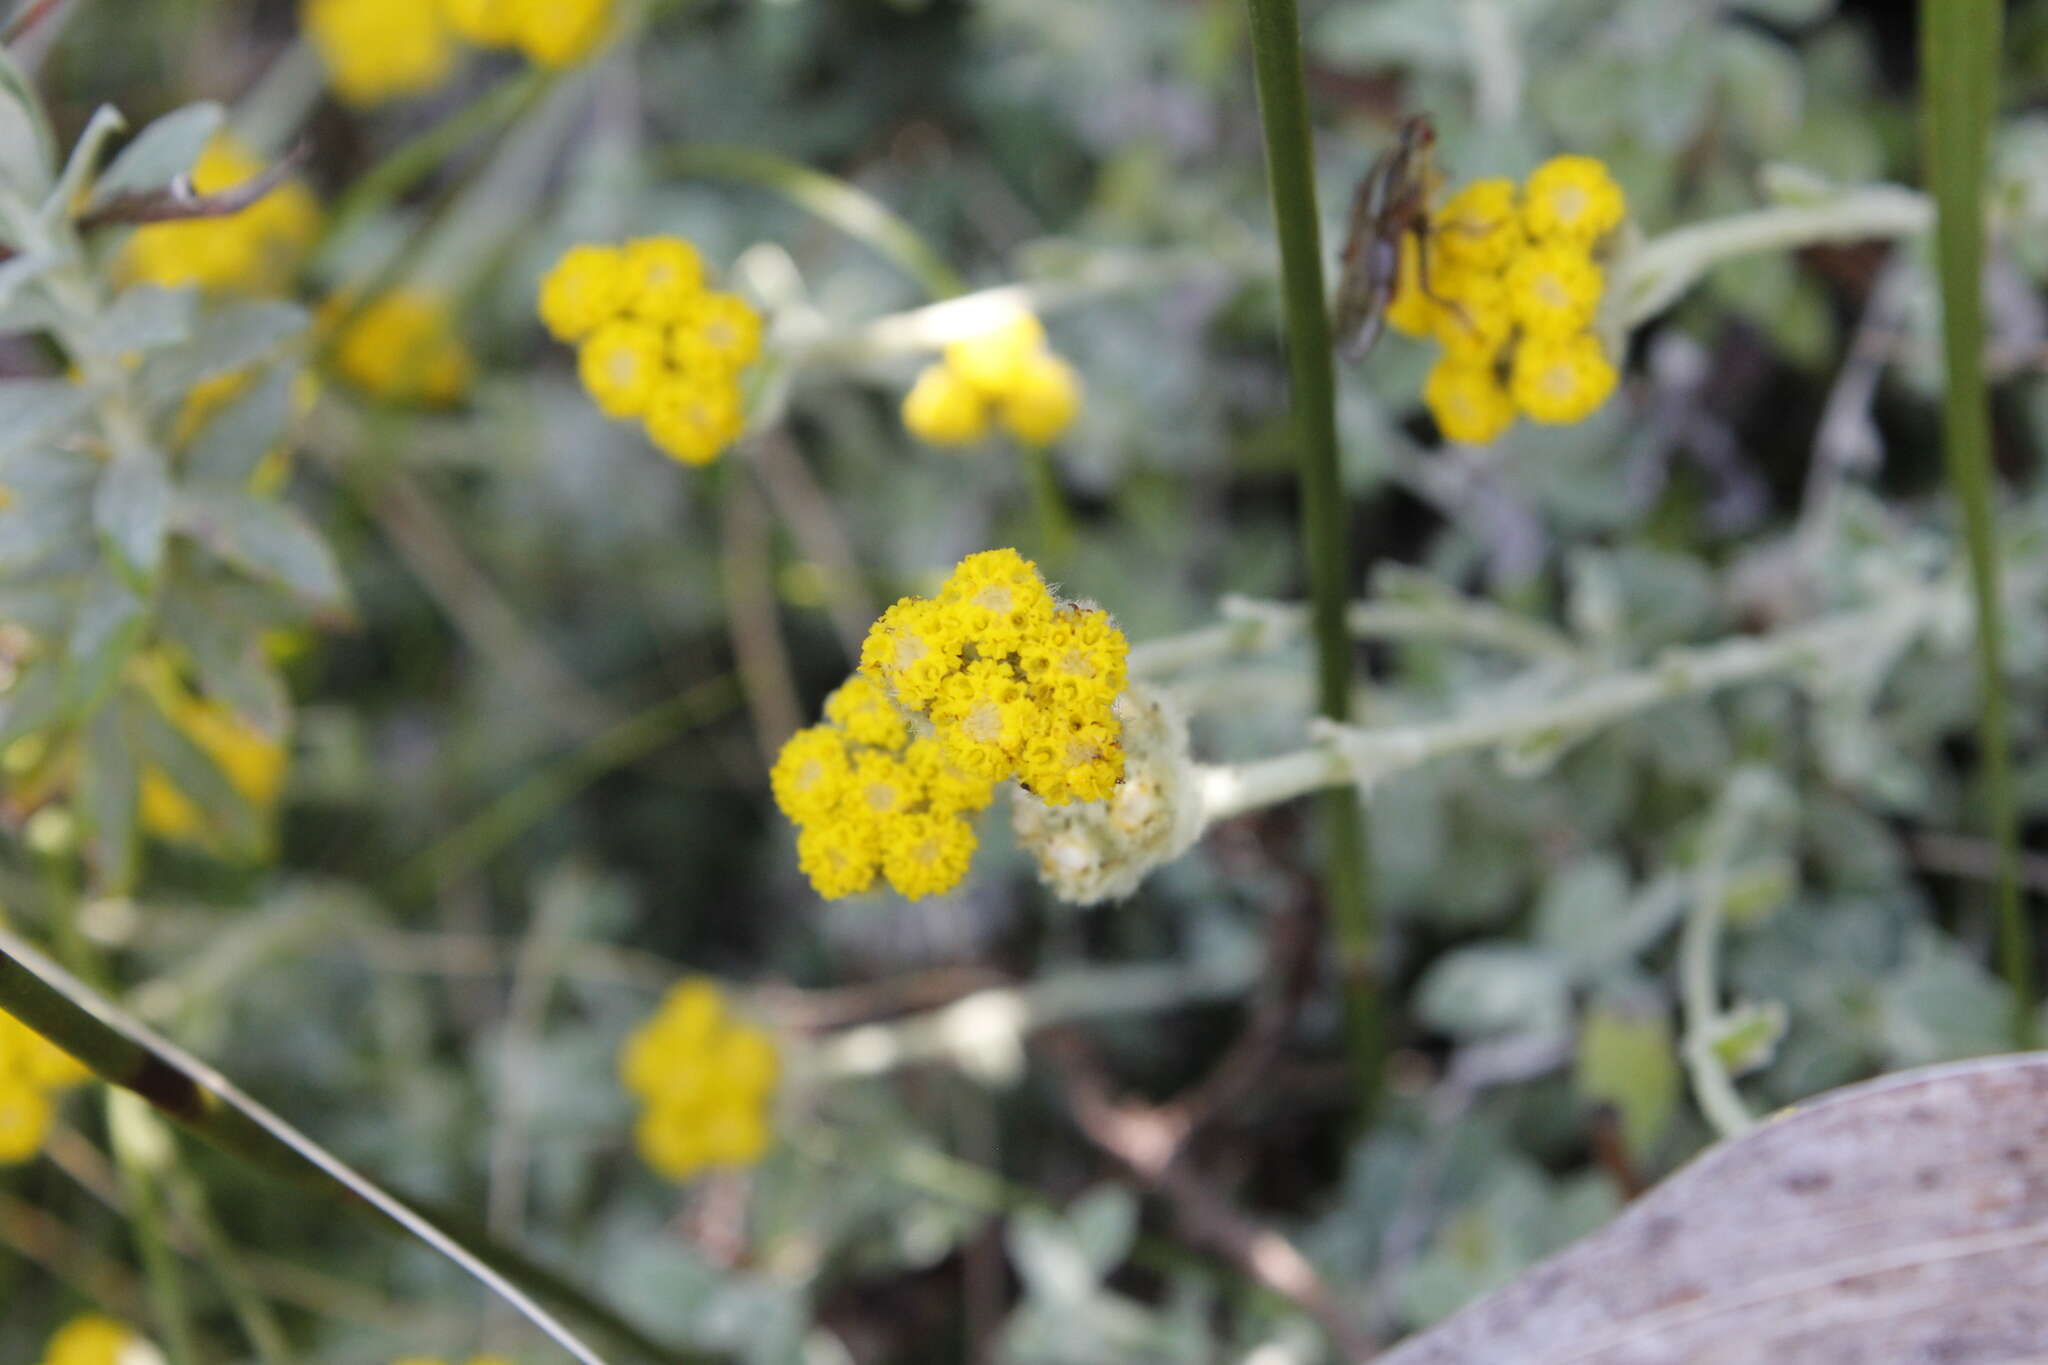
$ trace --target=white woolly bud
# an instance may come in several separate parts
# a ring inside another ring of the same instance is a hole
[[[1151,870],[1185,851],[1202,832],[1202,804],[1184,718],[1161,695],[1135,684],[1116,701],[1125,759],[1124,777],[1107,800],[1049,806],[1020,790],[1012,796],[1012,818],[1019,843],[1037,859],[1040,878],[1061,900],[1086,905],[1129,896]]]

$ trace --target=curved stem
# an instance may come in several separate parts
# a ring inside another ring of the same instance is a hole
[[[1323,271],[1320,225],[1297,10],[1294,0],[1248,0],[1257,90],[1280,254],[1291,393],[1300,468],[1300,501],[1318,665],[1320,713],[1332,723],[1348,719],[1352,646],[1344,617],[1350,582],[1343,494],[1339,474],[1333,362]],[[1349,1049],[1361,1113],[1369,1117],[1376,1104],[1384,1041],[1375,981],[1375,933],[1369,897],[1365,824],[1356,789],[1343,785],[1324,795],[1322,818],[1328,850],[1324,891],[1337,935]]]
[[[1721,1015],[1717,977],[1718,944],[1723,923],[1727,875],[1745,811],[1733,789],[1709,822],[1680,942],[1679,963],[1684,1031],[1681,1050],[1700,1108],[1722,1137],[1736,1137],[1755,1125],[1716,1046]]]
[[[1980,700],[1979,742],[1986,813],[1998,851],[1996,894],[2002,970],[2013,993],[2015,1047],[2031,1048],[2036,1037],[2034,965],[2019,892],[2018,820],[2013,790],[2002,645],[2003,631],[1987,389],[1983,365],[1983,194],[1991,126],[1997,98],[2002,7],[1998,0],[1924,0],[1920,9],[1926,173],[1937,205],[1936,244],[1943,308],[1943,345],[1947,375],[1943,408],[1943,437],[1949,481],[1962,513],[1975,601]]]

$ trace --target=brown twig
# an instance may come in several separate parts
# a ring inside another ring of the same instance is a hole
[[[1182,1147],[1182,1123],[1157,1107],[1115,1101],[1099,1061],[1078,1034],[1066,1032],[1048,1036],[1042,1049],[1060,1074],[1071,1111],[1084,1135],[1170,1204],[1187,1237],[1226,1259],[1260,1285],[1288,1299],[1317,1320],[1345,1360],[1365,1361],[1375,1352],[1372,1344],[1306,1257],[1284,1236],[1238,1209],[1210,1182],[1179,1158]]]
[[[123,1265],[99,1252],[92,1242],[53,1215],[0,1190],[0,1243],[44,1268],[52,1277],[67,1284],[112,1314],[134,1322],[146,1316],[146,1307],[139,1284]]]
[[[232,216],[254,205],[285,181],[310,156],[310,144],[300,141],[264,172],[229,188],[209,194],[198,194],[187,176],[180,176],[164,188],[120,194],[76,220],[80,232],[117,224],[141,224]]]

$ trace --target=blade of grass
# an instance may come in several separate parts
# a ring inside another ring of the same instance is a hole
[[[602,1358],[524,1291],[476,1253],[234,1086],[225,1077],[146,1028],[11,931],[0,927],[0,1008],[57,1044],[108,1083],[135,1094],[169,1118],[224,1149],[280,1173],[316,1179],[347,1202],[365,1204],[433,1249],[509,1304],[583,1365],[606,1365]]]
[[[1943,307],[1943,344],[1947,376],[1943,406],[1943,436],[1948,477],[1962,514],[1976,611],[1980,696],[1979,726],[1984,804],[1997,852],[1996,897],[2001,969],[2014,997],[2013,1040],[2022,1049],[2034,1046],[2036,990],[2031,946],[2020,899],[2017,815],[2012,782],[2007,699],[2002,665],[2003,633],[1987,391],[1983,362],[1984,183],[1999,82],[2003,0],[1923,0],[1920,8],[1925,179],[1936,203],[1936,252]]]
[[[914,228],[874,198],[844,180],[760,149],[742,146],[699,143],[671,149],[655,159],[668,173],[687,178],[717,179],[752,185],[770,191],[862,242],[916,280],[934,300],[966,293],[966,284]]]
[[[1344,504],[1339,475],[1333,363],[1323,272],[1320,226],[1297,10],[1294,0],[1248,0],[1257,90],[1280,254],[1291,394],[1300,466],[1300,501],[1318,664],[1320,714],[1338,723],[1348,719],[1352,649],[1345,618],[1350,579]],[[1328,848],[1324,892],[1336,934],[1348,1046],[1360,1116],[1368,1120],[1376,1107],[1384,1039],[1375,974],[1375,940],[1365,828],[1357,790],[1346,785],[1319,797]]]

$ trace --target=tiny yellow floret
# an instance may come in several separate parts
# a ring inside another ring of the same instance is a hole
[[[449,300],[439,294],[403,286],[382,296],[357,313],[335,345],[334,366],[345,379],[368,394],[388,401],[451,405],[465,398],[474,379],[474,361],[457,333]],[[330,307],[345,314],[349,305],[344,298]]]
[[[663,324],[684,320],[700,302],[704,275],[702,259],[690,243],[674,236],[633,239],[623,247],[622,262],[626,292],[625,310],[650,322]]]
[[[931,444],[945,446],[966,445],[985,437],[990,425],[989,404],[980,390],[963,379],[947,364],[935,363],[923,369],[902,402],[901,415],[906,428],[915,436]]]
[[[130,1365],[160,1359],[136,1332],[116,1320],[97,1314],[83,1314],[68,1321],[47,1343],[41,1365]]]
[[[1602,161],[1579,154],[1554,157],[1529,176],[1524,191],[1523,222],[1530,236],[1540,241],[1559,241],[1588,247],[1619,225],[1626,213],[1625,197]]]
[[[433,0],[302,0],[301,25],[327,67],[332,84],[343,99],[360,106],[425,92],[441,84],[453,67],[457,49],[443,9]]]
[[[628,294],[621,251],[613,245],[583,244],[568,248],[541,282],[538,307],[541,320],[557,341],[576,343],[624,310]]]
[[[1462,444],[1485,444],[1498,438],[1514,421],[1516,406],[1489,364],[1472,364],[1447,356],[1432,369],[1424,385],[1423,397],[1445,439]]]
[[[1071,425],[1081,406],[1082,392],[1079,376],[1063,359],[1049,352],[1039,350],[1026,358],[1015,368],[1010,385],[999,400],[998,415],[1005,428],[1016,439],[1032,447],[1051,444]]]
[[[1507,275],[1507,294],[1514,321],[1529,338],[1559,338],[1588,329],[1593,322],[1604,287],[1603,273],[1584,251],[1568,245],[1546,244],[1518,255]]]
[[[637,418],[647,412],[656,390],[666,376],[664,335],[659,328],[647,322],[622,319],[603,324],[584,341],[578,355],[578,373],[587,392],[603,414],[614,419]]]
[[[1606,357],[1598,338],[1583,332],[1556,340],[1527,340],[1517,349],[1510,382],[1514,405],[1535,422],[1546,424],[1574,424],[1587,418],[1603,404],[1619,382],[1616,370]]]
[[[1455,194],[1433,218],[1431,242],[1447,263],[1485,272],[1500,272],[1523,243],[1523,228],[1517,202],[1517,186],[1506,178],[1475,180]]]

